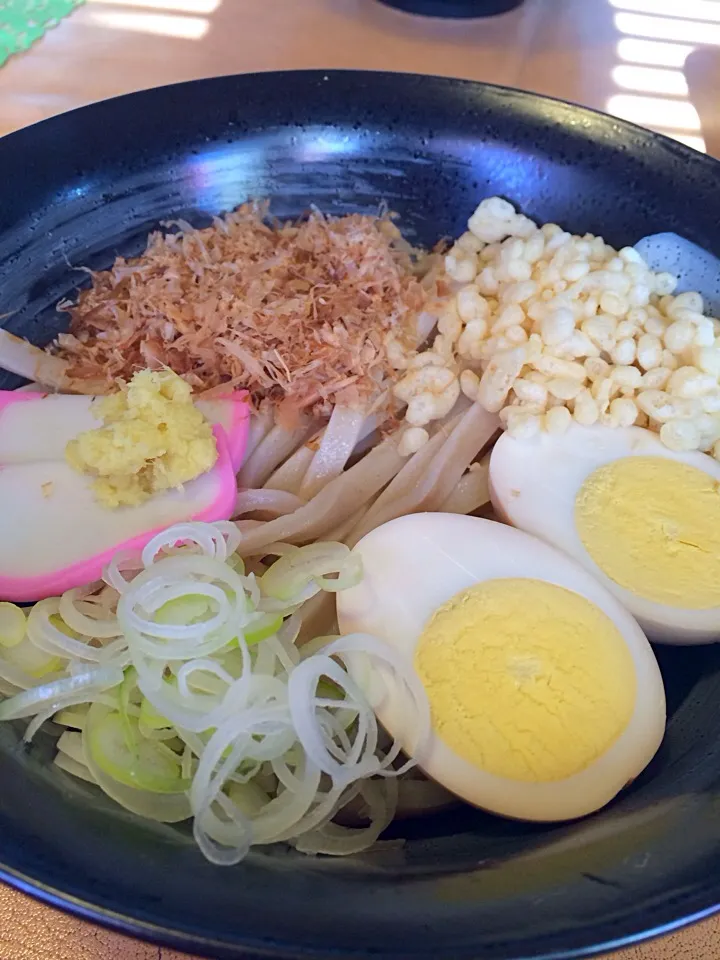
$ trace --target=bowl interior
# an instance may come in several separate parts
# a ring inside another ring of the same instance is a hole
[[[182,217],[198,225],[252,197],[269,197],[276,216],[299,215],[313,202],[327,213],[374,212],[382,200],[397,214],[405,236],[424,245],[460,233],[480,198],[500,193],[539,221],[556,221],[571,231],[600,233],[613,245],[631,244],[645,234],[671,229],[720,254],[720,201],[717,164],[673,142],[585,110],[518,92],[457,81],[399,75],[309,72],[215,79],[145,92],[90,106],[0,140],[0,313],[7,328],[43,345],[67,324],[54,305],[88,281],[76,267],[106,268],[117,254],[138,254],[149,231],[165,220]],[[349,860],[307,858],[280,848],[257,849],[239,868],[214,869],[196,851],[187,830],[140,822],[89,787],[48,766],[53,741],[42,733],[28,751],[21,746],[19,728],[0,727],[0,875],[48,900],[142,935],[222,957],[300,956],[479,957],[497,960],[580,955],[702,915],[720,906],[720,647],[656,649],[667,685],[670,719],[662,750],[642,777],[607,810],[576,824],[548,827],[512,823],[462,807],[441,816],[397,824],[381,850]],[[0,389],[20,383],[5,375]]]

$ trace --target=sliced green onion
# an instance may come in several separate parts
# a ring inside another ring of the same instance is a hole
[[[243,673],[245,661],[243,651],[241,650],[237,640],[234,640],[227,650],[216,656],[217,661],[234,679],[238,679]]]
[[[39,679],[46,677],[51,674],[57,673],[62,669],[63,661],[59,658],[51,658],[44,666],[31,671],[31,675]]]
[[[316,705],[333,709],[335,710],[338,721],[347,732],[357,732],[357,725],[359,714],[358,708],[351,703],[347,706],[342,705],[346,698],[344,690],[337,684],[328,678],[322,676],[318,682],[316,690]],[[337,703],[337,709],[333,706]]]
[[[83,744],[83,738],[81,732],[72,732],[66,731],[60,737],[57,742],[57,749],[78,763],[85,763]]]
[[[95,615],[109,612],[94,601],[81,599],[81,591],[74,589],[65,592],[60,598],[59,605],[59,616],[65,624],[79,635],[89,638],[100,639],[115,639],[123,634],[114,616],[99,618]]]
[[[168,601],[155,612],[154,617],[155,622],[160,624],[185,625],[192,624],[205,619],[210,611],[211,605],[207,597],[200,594],[187,594],[181,597]]]
[[[35,604],[28,616],[27,631],[28,637],[32,644],[47,654],[61,657],[69,660],[99,662],[107,657],[102,648],[91,645],[87,637],[78,639],[78,634],[71,630],[58,615],[59,603],[58,598],[49,598]]]
[[[28,717],[27,740],[50,718],[67,727],[57,744],[56,766],[98,785],[114,802],[145,818],[170,824],[194,816],[194,834],[204,854],[215,863],[236,863],[253,844],[302,840],[310,849],[342,854],[366,847],[389,820],[395,807],[384,794],[370,811],[371,829],[339,836],[330,824],[339,807],[363,791],[366,776],[395,776],[391,765],[400,747],[381,744],[378,726],[358,663],[377,658],[404,680],[422,732],[429,722],[425,703],[399,659],[372,637],[315,637],[299,650],[298,635],[312,637],[316,604],[303,605],[322,589],[331,594],[357,584],[362,574],[359,562],[342,543],[317,543],[302,547],[280,543],[268,545],[263,566],[251,561],[249,575],[235,553],[241,536],[235,526],[192,523],[169,528],[153,541],[127,581],[118,573],[123,561],[116,558],[104,575],[121,597],[106,589],[86,599],[87,588],[38,602],[29,614],[12,604],[0,604],[0,683],[22,689],[0,704],[0,720]],[[352,671],[345,670],[344,656],[352,657]]]
[[[21,643],[26,633],[26,617],[23,609],[10,602],[0,602],[0,646],[6,649],[14,647]]]
[[[361,556],[352,553],[347,559],[342,568],[338,573],[337,577],[331,579],[324,576],[318,576],[314,578],[316,584],[324,591],[333,593],[342,591],[358,585],[361,582],[363,574]]]
[[[229,566],[237,573],[243,577],[245,574],[245,564],[243,558],[235,552],[226,561]]]
[[[50,674],[62,671],[65,661],[61,658],[55,655],[47,653],[33,645],[29,638],[25,637],[21,643],[10,648],[6,653],[6,659],[22,669],[31,677],[38,679],[42,679]]]
[[[137,672],[134,667],[130,667],[125,670],[124,678],[119,690],[119,711],[123,726],[126,742],[128,749],[132,750],[135,743],[135,728],[131,722],[129,715],[129,710],[132,692],[137,686]]]
[[[257,644],[278,632],[283,623],[283,616],[278,614],[266,613],[253,622],[251,622],[244,632],[245,640],[249,647]]]
[[[51,614],[48,618],[49,622],[57,629],[63,633],[68,637],[72,639],[79,640],[83,639],[80,634],[67,625],[60,615],[59,613],[57,614]]]
[[[180,757],[175,761],[153,741],[142,739],[138,729],[132,748],[127,745],[125,726],[120,713],[110,712],[85,734],[85,748],[93,762],[105,773],[119,783],[142,790],[159,793],[179,793],[189,789],[191,783],[181,778]]]
[[[95,730],[108,714],[117,712],[104,705],[95,703],[90,708],[84,733],[84,748],[86,764],[92,776],[103,791],[114,801],[126,809],[142,817],[159,822],[172,823],[184,820],[191,816],[190,806],[185,792],[173,793],[161,793],[144,790],[122,784],[106,773],[94,760],[88,746],[89,740],[93,738]]]
[[[139,725],[141,728],[145,727],[149,730],[154,731],[173,729],[173,724],[168,719],[157,712],[148,699],[143,697],[140,704]]]
[[[321,677],[317,685],[315,696],[339,701],[345,698],[344,692],[340,686],[327,678]]]
[[[300,602],[311,598],[320,589],[316,580],[332,573],[341,574],[350,556],[350,550],[345,544],[330,542],[322,542],[308,545],[297,549],[279,558],[262,576],[259,581],[263,594],[274,599],[289,602]]]
[[[259,815],[269,802],[270,798],[267,793],[254,783],[250,782],[244,783],[230,782],[226,790],[227,796],[243,814],[251,818]],[[230,748],[225,752],[229,753]]]
[[[95,695],[119,685],[124,677],[117,667],[91,667],[84,672],[71,677],[63,678],[23,691],[0,703],[0,721],[32,716],[49,711],[55,713],[65,706],[73,705],[79,702],[78,698],[92,700]]]
[[[93,784],[97,782],[88,767],[83,763],[79,763],[64,753],[58,752],[53,762],[58,768],[78,779],[81,779]]]
[[[87,705],[66,708],[58,712],[53,718],[53,722],[72,729],[82,731],[84,727],[89,707]]]
[[[302,644],[300,649],[301,659],[305,659],[322,651],[327,646],[340,638],[339,634],[330,634],[312,638],[312,639]]]

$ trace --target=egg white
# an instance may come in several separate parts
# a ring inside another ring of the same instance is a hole
[[[612,746],[586,769],[560,781],[541,783],[520,782],[487,773],[459,756],[434,733],[416,757],[423,771],[454,793],[480,808],[513,818],[540,821],[566,820],[586,815],[605,805],[650,762],[662,741],[665,725],[665,697],[661,675],[650,645],[636,621],[596,579],[562,552],[516,529],[495,522],[464,516],[437,513],[409,515],[386,523],[363,538],[354,549],[362,558],[364,574],[361,584],[337,595],[338,620],[342,633],[365,632],[384,640],[405,658],[408,670],[415,670],[413,659],[418,640],[431,615],[456,593],[482,581],[500,578],[534,578],[572,590],[598,606],[613,622],[624,638],[635,666],[637,685],[635,708],[629,724]],[[416,715],[402,681],[395,675],[366,662],[348,665],[358,681],[369,691],[379,719],[408,753],[414,752]]]
[[[720,608],[701,610],[673,607],[639,596],[610,579],[591,558],[577,532],[574,516],[576,498],[587,477],[602,466],[619,459],[636,456],[664,457],[699,469],[720,481],[720,464],[701,452],[674,452],[667,448],[655,434],[638,427],[610,429],[606,427],[573,425],[563,436],[541,435],[531,441],[517,441],[506,433],[499,440],[492,453],[490,463],[490,486],[493,505],[499,514],[511,524],[552,544],[576,559],[605,585],[636,618],[651,639],[674,644],[699,644],[720,640]]]

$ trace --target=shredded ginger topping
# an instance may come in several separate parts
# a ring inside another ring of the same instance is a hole
[[[241,386],[248,389],[256,405],[272,403],[279,422],[291,423],[303,409],[326,413],[330,404],[365,405],[381,402],[382,384],[391,371],[383,343],[391,327],[395,338],[411,343],[417,335],[417,316],[430,302],[432,283],[420,281],[417,264],[389,218],[362,215],[328,218],[314,211],[306,222],[267,225],[267,205],[252,204],[215,220],[211,227],[199,230],[180,220],[178,233],[152,233],[145,254],[129,261],[119,257],[110,270],[92,273],[92,286],[80,293],[77,304],[59,304],[71,315],[70,334],[60,334],[53,350],[69,362],[68,375],[74,378],[105,381],[109,391],[117,378],[129,378],[137,369],[169,367],[198,391]]]
[[[142,503],[158,492],[176,488],[210,470],[217,461],[218,454],[211,424],[193,403],[189,385],[171,371],[139,371],[120,391],[103,397],[95,407],[96,415],[105,425],[82,432],[67,444],[65,452],[67,463],[77,471],[94,477],[93,489],[98,502],[109,508]]]

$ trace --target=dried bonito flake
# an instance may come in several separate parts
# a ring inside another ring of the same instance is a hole
[[[437,291],[427,269],[431,260],[420,257],[404,242],[389,216],[352,215],[333,219],[314,212],[304,222],[268,223],[266,204],[248,204],[200,229],[176,220],[177,232],[151,234],[145,254],[130,260],[118,258],[111,269],[92,274],[92,285],[73,302],[59,305],[71,315],[70,332],[59,336],[53,352],[68,362],[67,377],[105,382],[109,390],[116,378],[129,378],[137,369],[170,367],[198,391],[220,391],[238,386],[248,388],[256,405],[273,404],[281,422],[292,423],[301,411],[328,413],[331,405],[366,406],[383,402],[383,383],[393,370],[383,343],[388,333],[405,349],[418,346],[418,315],[433,304]]]

